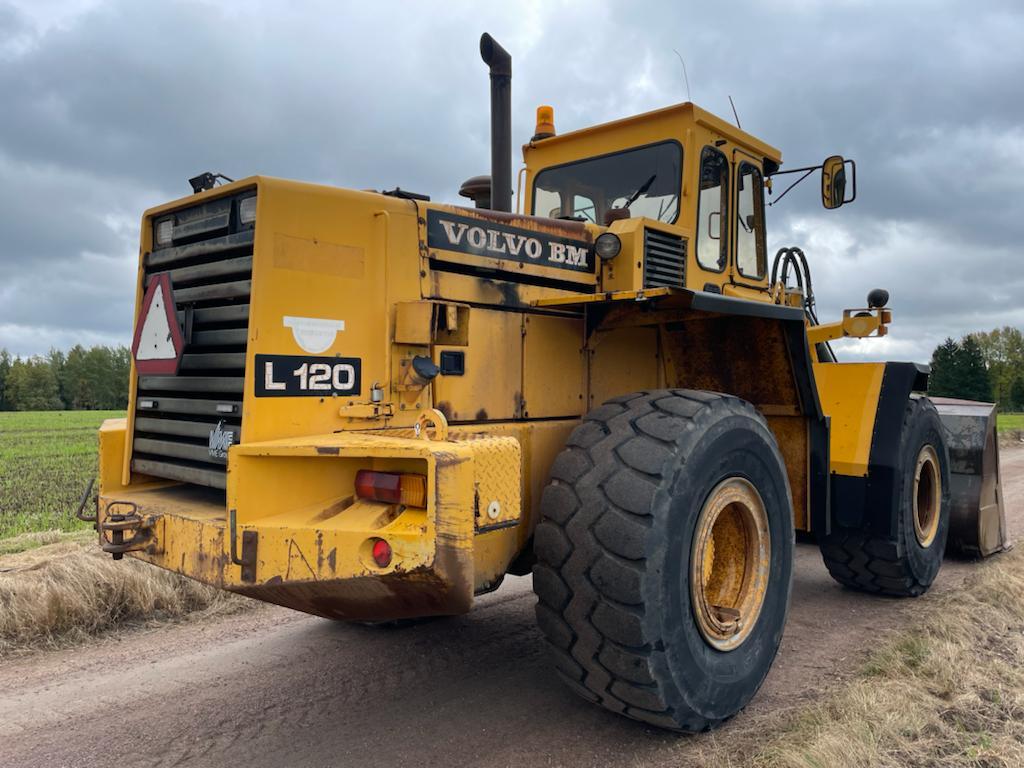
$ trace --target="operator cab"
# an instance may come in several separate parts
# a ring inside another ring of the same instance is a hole
[[[534,216],[577,221],[604,228],[622,238],[621,254],[601,261],[600,290],[611,291],[667,286],[750,297],[761,296],[770,288],[766,239],[765,192],[783,160],[779,150],[689,102],[683,104],[556,136],[550,106],[538,108],[538,134],[523,148],[526,180],[524,211]],[[645,237],[650,232],[682,240],[679,269],[670,264],[660,272],[662,278],[652,283],[643,263],[648,254]],[[845,203],[845,160],[835,156],[822,166],[823,202],[828,208]]]

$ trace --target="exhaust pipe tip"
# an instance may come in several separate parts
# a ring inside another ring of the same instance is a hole
[[[491,76],[498,76],[511,77],[511,56],[489,33],[483,33],[480,39],[480,53],[483,60],[489,67]]]

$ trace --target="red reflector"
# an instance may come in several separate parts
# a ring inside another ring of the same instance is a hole
[[[392,549],[388,542],[382,539],[379,539],[374,542],[372,549],[372,555],[374,560],[378,566],[384,568],[390,564],[392,557]]]
[[[423,475],[365,470],[358,470],[355,481],[356,495],[361,498],[381,502],[422,508],[426,508],[426,479]]]
[[[368,470],[358,470],[355,482],[357,496],[366,499],[397,504],[401,503],[401,475],[396,473],[379,472]]]

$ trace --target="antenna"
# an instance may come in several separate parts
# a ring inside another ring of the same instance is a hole
[[[729,95],[728,98],[733,111],[735,120],[738,128],[742,130],[736,109],[731,95]]]
[[[690,88],[685,62],[682,56],[677,50],[673,49],[674,53],[676,54],[680,61],[682,66],[684,77],[684,81],[686,86],[687,96],[687,101],[692,101],[690,93]]]

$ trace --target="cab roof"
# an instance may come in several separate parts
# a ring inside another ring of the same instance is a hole
[[[529,165],[531,156],[542,165],[550,165],[548,161],[563,162],[625,147],[639,145],[672,137],[682,139],[689,124],[701,126],[730,141],[755,156],[764,158],[777,166],[782,162],[781,151],[691,102],[685,102],[652,111],[556,135],[552,137],[529,142],[523,146],[524,157]]]

